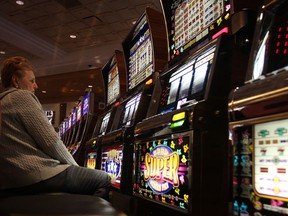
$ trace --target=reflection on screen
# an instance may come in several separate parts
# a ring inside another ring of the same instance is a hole
[[[198,92],[202,90],[204,83],[204,81],[205,79],[208,66],[208,62],[205,63],[200,66],[196,68],[195,67],[194,79],[192,87],[192,89],[191,93],[193,94]]]
[[[188,72],[190,73],[185,74],[182,78],[180,87],[179,98],[184,98],[188,96],[189,88],[191,83],[192,77],[192,71]]]
[[[169,96],[168,99],[167,104],[169,104],[175,102],[176,100],[178,90],[180,81],[180,78],[177,79],[172,81],[170,88]]]
[[[269,31],[268,31],[264,38],[264,39],[260,47],[256,56],[256,58],[254,64],[252,79],[256,79],[260,77],[261,76],[263,71],[265,58],[266,46],[267,40],[269,33]]]
[[[104,135],[106,132],[107,126],[110,118],[111,112],[108,113],[103,117],[101,127],[99,133],[100,134]]]
[[[275,74],[279,71],[288,70],[288,12],[288,5],[286,1],[282,1],[281,5],[277,3],[277,7],[265,7],[262,12],[259,16],[258,21],[257,30],[255,33],[255,38],[257,38],[254,42],[254,46],[252,58],[250,60],[249,71],[252,73],[247,75],[247,82],[252,81],[268,74],[275,73]]]
[[[127,102],[125,106],[123,122],[122,123],[127,126],[131,125],[132,121],[133,120],[134,120],[137,109],[140,101],[141,95],[141,93],[140,93],[134,97]]]

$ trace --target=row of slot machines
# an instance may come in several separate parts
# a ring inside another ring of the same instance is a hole
[[[161,0],[162,13],[148,7],[122,43],[123,52],[117,50],[102,69],[103,78],[106,95],[106,107],[104,112],[94,120],[95,126],[91,137],[79,146],[85,146],[85,167],[107,171],[113,180],[111,203],[129,215],[242,215],[276,215],[288,215],[287,173],[288,115],[288,20],[287,12],[288,2],[284,0],[248,1],[219,0],[210,1]]]
[[[69,151],[73,156],[79,165],[84,166],[85,160],[85,149],[84,147],[87,140],[91,136],[94,125],[95,119],[96,118],[94,108],[94,94],[91,88],[86,88],[84,96],[80,97],[77,104],[69,114],[59,125],[58,129],[58,133],[61,139]]]

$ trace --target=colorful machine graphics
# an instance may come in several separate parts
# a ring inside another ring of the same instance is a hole
[[[103,117],[101,125],[99,132],[99,134],[100,134],[104,135],[106,132],[107,126],[110,118],[111,112],[109,112]]]
[[[80,121],[82,113],[82,102],[80,101],[77,106],[77,121],[76,119],[77,122]]]
[[[288,161],[287,157],[288,145],[288,119],[284,119],[235,128],[233,136],[234,136],[234,177],[233,182],[235,199],[234,200],[234,215],[249,215],[253,212],[254,215],[288,215],[288,194],[287,190],[288,176],[287,172],[288,168]]]
[[[139,144],[138,149],[139,158],[140,158],[136,179],[136,183],[134,186],[134,194],[136,194],[155,201],[170,205],[187,210],[189,194],[188,187],[189,147],[189,136],[179,136],[179,137],[159,139]]]
[[[89,102],[90,92],[87,92],[83,99],[83,103],[82,116],[86,115],[88,113],[89,109]]]
[[[277,199],[281,198],[283,200],[288,201],[288,134],[288,119],[283,119],[285,120],[281,120],[258,124],[255,125],[254,130],[254,144],[255,142],[254,151],[254,187],[257,194],[262,197],[266,197],[272,199]]]
[[[121,178],[122,161],[123,157],[123,148],[121,144],[120,146],[114,147],[104,148],[102,152],[102,158],[101,169],[108,173],[110,176],[112,180],[112,186],[116,188],[120,188]]]
[[[110,70],[108,76],[108,82],[107,99],[107,104],[109,104],[109,105],[115,102],[120,93],[120,82],[118,68],[116,62]]]
[[[97,153],[95,152],[90,152],[87,156],[87,165],[86,163],[87,168],[94,169],[96,169],[96,163]]]
[[[142,20],[139,22],[136,28],[134,33],[132,42],[131,44],[129,62],[129,84],[127,88],[132,89],[143,81],[152,74],[153,70],[153,54],[151,37],[146,16],[143,16]]]
[[[169,23],[171,35],[169,36],[170,56],[172,60],[183,53],[190,48],[197,42],[208,35],[212,35],[217,33],[220,34],[224,32],[227,33],[229,28],[225,28],[225,23],[230,17],[230,13],[231,5],[230,1],[226,0],[205,1],[201,0],[179,0],[177,1],[173,1],[169,10],[171,11],[171,19]]]

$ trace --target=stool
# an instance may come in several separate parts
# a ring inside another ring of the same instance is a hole
[[[46,194],[24,195],[0,196],[0,215],[3,216],[53,216],[93,216],[97,216],[101,215],[106,216],[116,216],[120,213],[107,201],[101,198],[94,196],[85,195],[56,193],[55,194]]]

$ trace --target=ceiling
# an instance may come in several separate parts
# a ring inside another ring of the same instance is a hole
[[[133,22],[138,20],[144,12],[146,7],[149,6],[160,11],[161,9],[159,0],[22,0],[25,5],[17,5],[15,0],[0,0],[0,61],[8,57],[18,55],[28,58],[35,66],[37,70],[36,75],[36,79],[42,78],[44,84],[47,79],[45,91],[49,92],[49,88],[53,88],[53,82],[63,82],[63,86],[68,81],[72,72],[76,72],[94,69],[101,75],[99,71],[113,54],[115,50],[122,50],[122,42],[128,34],[132,28]],[[75,78],[75,86],[70,86],[70,88],[75,90],[80,81],[84,83],[83,77],[77,81],[77,76],[71,76]],[[52,76],[52,81],[50,86],[48,82],[47,76]],[[56,74],[61,76],[59,81],[55,78]],[[76,35],[76,38],[69,38],[71,34]],[[54,94],[57,94],[55,87]]]

